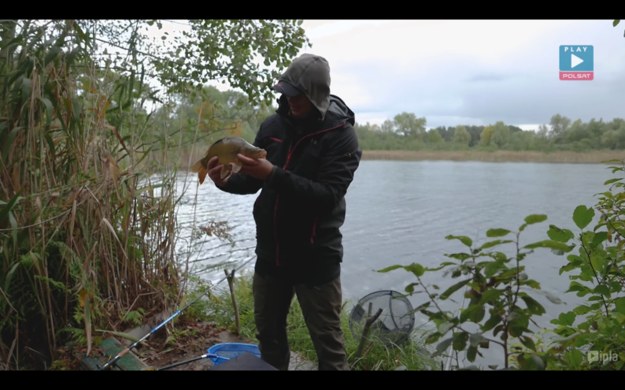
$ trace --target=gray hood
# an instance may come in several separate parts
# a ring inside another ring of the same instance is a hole
[[[320,56],[306,53],[294,59],[291,64],[279,79],[279,82],[285,82],[299,90],[308,98],[320,113],[323,120],[330,104],[330,70],[329,65],[326,59]]]

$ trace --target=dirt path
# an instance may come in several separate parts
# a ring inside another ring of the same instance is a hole
[[[163,328],[132,350],[132,354],[142,361],[150,370],[157,370],[176,363],[184,363],[170,369],[177,371],[203,371],[214,367],[213,362],[208,358],[200,358],[212,346],[218,343],[227,343],[234,342],[255,344],[257,340],[247,340],[225,329],[208,322],[196,322],[186,323],[178,322],[174,328],[167,327],[167,331]],[[86,348],[83,346],[76,348],[69,346],[64,346],[57,351],[57,359],[53,370],[86,370],[85,363]],[[296,352],[292,352],[289,370],[317,370],[316,364],[306,359]],[[105,356],[104,352],[98,347],[93,347],[89,356],[101,365],[108,361],[112,356]],[[151,329],[148,325],[125,332],[136,340],[144,336]],[[134,341],[118,337],[114,337],[126,347]],[[111,337],[105,334],[104,338]]]

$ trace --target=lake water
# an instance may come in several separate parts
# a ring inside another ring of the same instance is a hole
[[[363,161],[347,194],[347,216],[343,229],[345,254],[342,270],[344,299],[354,302],[373,291],[391,289],[402,292],[406,285],[416,281],[410,273],[399,270],[384,274],[375,271],[390,265],[417,262],[425,266],[434,266],[447,259],[443,254],[464,251],[464,246],[455,240],[445,240],[446,235],[466,235],[478,243],[486,242],[485,231],[490,228],[517,229],[528,214],[548,214],[548,221],[528,227],[521,236],[522,245],[547,238],[546,233],[549,223],[577,231],[572,220],[573,209],[580,204],[591,206],[596,203],[595,194],[606,189],[602,182],[613,176],[604,164],[585,164],[499,163],[432,161]],[[257,195],[233,195],[221,192],[210,181],[198,187],[196,175],[184,175],[179,178],[179,190],[183,195],[176,214],[182,237],[177,248],[181,259],[187,259],[192,266],[192,272],[215,282],[223,279],[223,271],[214,266],[240,267],[244,270],[252,270],[254,262],[255,230],[251,207]],[[539,249],[526,259],[527,274],[541,283],[542,288],[564,300],[564,304],[556,305],[545,299],[539,299],[548,312],[536,321],[543,327],[576,298],[564,293],[568,286],[568,278],[558,275],[558,270],[566,261],[563,256],[557,256],[546,250]],[[226,221],[230,228],[233,243],[218,238],[192,234],[193,226],[201,226],[210,220]],[[425,275],[426,282],[444,286],[451,282],[438,273]],[[501,361],[498,350],[493,350],[484,362]],[[410,298],[414,306],[422,303],[422,295]],[[417,324],[423,324],[425,319],[417,317]]]

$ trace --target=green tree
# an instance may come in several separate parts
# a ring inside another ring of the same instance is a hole
[[[425,133],[424,138],[424,142],[429,145],[436,146],[443,145],[444,141],[443,137],[439,131],[435,130],[430,130]]]
[[[558,139],[565,133],[571,124],[571,120],[568,118],[559,114],[555,114],[557,115],[552,116],[550,120],[550,124],[551,130],[550,134],[552,138]]]
[[[387,120],[384,121],[381,126],[381,131],[384,132],[390,133],[395,131],[395,125],[393,121],[387,119]]]
[[[490,146],[494,130],[494,126],[487,126],[485,127],[484,127],[480,135],[480,146]]]
[[[536,144],[538,143],[536,135],[531,131],[517,131],[510,134],[510,138],[508,144],[508,149],[513,150],[521,151],[522,150],[534,150],[537,148]]]
[[[468,147],[471,140],[471,136],[467,130],[465,126],[459,126],[455,127],[453,132],[452,143],[457,145],[466,146]]]
[[[395,128],[398,133],[402,135],[413,137],[422,140],[424,135],[425,135],[426,119],[421,117],[418,119],[414,113],[402,112],[394,117]]]
[[[565,143],[570,144],[570,147],[577,151],[586,150],[590,148],[591,143],[590,141],[591,135],[588,128],[588,125],[579,119],[575,120],[561,136],[560,139]]]
[[[511,136],[511,132],[508,126],[505,125],[502,121],[498,121],[494,126],[491,138],[491,143],[501,149],[505,148],[508,144]]]
[[[480,145],[482,131],[484,130],[484,126],[466,126],[467,130],[471,136],[471,140],[469,146],[472,147],[479,145]]]
[[[280,71],[288,66],[291,60],[308,41],[301,26],[302,20],[205,20],[190,20],[191,32],[184,34],[185,40],[178,40],[165,53],[164,57],[156,59],[155,64],[160,73],[163,84],[176,90],[185,85],[201,85],[210,80],[225,78],[233,88],[239,88],[247,94],[253,103],[263,99],[267,102],[274,98],[271,88]]]
[[[245,92],[251,101],[256,103],[262,100],[268,102],[274,97],[270,87],[279,74],[308,42],[300,20],[225,20],[204,19],[187,21],[189,28],[182,30],[181,35],[174,35],[164,32],[156,39],[149,34],[156,28],[162,32],[163,22],[158,20],[116,20],[74,21],[85,35],[93,56],[100,58],[108,58],[108,65],[125,71],[136,71],[140,68],[144,74],[152,74],[161,85],[165,86],[167,92],[181,92],[199,88],[210,81],[226,83]]]
[[[601,137],[601,143],[602,147],[612,149],[625,149],[625,120],[616,118],[609,124],[609,128],[605,131]]]

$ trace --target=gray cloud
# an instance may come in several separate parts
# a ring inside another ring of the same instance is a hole
[[[603,119],[607,121],[617,117],[625,117],[625,37],[606,20],[596,21],[468,21],[433,23],[421,21],[400,21],[374,24],[351,22],[343,28],[333,27],[333,31],[343,31],[341,36],[317,34],[326,38],[313,44],[314,51],[326,55],[331,64],[333,75],[333,91],[342,96],[357,114],[357,120],[380,122],[406,110],[427,118],[430,127],[464,124],[490,124],[500,120],[510,124],[546,124],[553,114],[561,114],[573,119]],[[559,46],[569,44],[594,45],[595,80],[591,81],[559,81]]]

